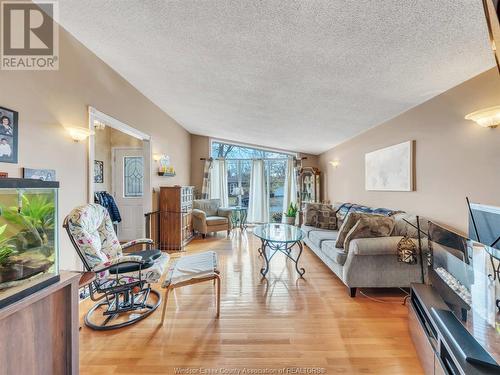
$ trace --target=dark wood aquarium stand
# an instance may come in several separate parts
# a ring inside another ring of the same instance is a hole
[[[62,271],[60,275],[60,280],[0,310],[0,330],[3,338],[0,342],[0,375],[53,375],[57,374],[74,375],[79,373],[79,343],[78,289],[80,274]]]

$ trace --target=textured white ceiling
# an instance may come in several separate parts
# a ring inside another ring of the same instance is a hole
[[[231,1],[89,0],[60,0],[60,23],[71,33],[161,108],[192,133],[305,152],[319,153],[432,97],[494,66],[480,0],[375,0],[276,1],[236,0]]]

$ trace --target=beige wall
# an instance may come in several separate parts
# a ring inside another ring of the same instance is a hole
[[[466,231],[468,219],[465,197],[469,196],[475,202],[500,206],[500,129],[484,129],[464,119],[464,115],[478,109],[500,104],[500,78],[496,69],[492,69],[396,117],[320,155],[320,165],[322,170],[327,172],[327,177],[324,181],[325,194],[324,198],[333,201],[349,201],[374,206],[402,209],[426,216],[453,227],[461,231]],[[416,140],[416,192],[369,192],[364,189],[364,157],[365,153],[408,140]],[[327,163],[335,159],[340,159],[340,165],[335,169]]]
[[[191,134],[191,167],[190,184],[194,186],[200,193],[203,179],[203,174],[204,162],[199,159],[202,158],[210,158],[210,137]],[[299,156],[307,157],[307,159],[303,161],[303,166],[310,166],[319,167],[319,156],[301,153],[299,153]],[[232,141],[226,140],[228,142]],[[256,147],[260,146],[254,145]]]
[[[190,138],[189,133],[64,30],[60,28],[60,71],[0,71],[0,105],[19,112],[19,164],[0,164],[0,171],[8,172],[10,177],[20,177],[21,167],[44,168],[55,169],[60,182],[59,217],[60,221],[75,206],[85,203],[87,199],[87,142],[74,143],[64,130],[63,125],[70,125],[86,127],[88,119],[87,106],[91,105],[97,109],[152,136],[152,148],[154,153],[168,153],[177,170],[177,176],[166,181],[153,173],[152,186],[163,184],[189,184],[190,152]],[[74,269],[78,266],[76,254],[69,242],[66,233],[60,230],[61,266],[65,269]]]

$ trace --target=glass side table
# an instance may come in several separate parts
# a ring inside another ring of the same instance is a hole
[[[261,240],[261,246],[258,250],[260,255],[264,258],[265,265],[260,272],[263,277],[265,277],[269,270],[269,265],[271,260],[278,251],[282,253],[295,264],[295,268],[301,279],[305,273],[305,268],[299,268],[298,263],[303,250],[302,240],[304,236],[304,232],[300,228],[287,224],[275,224],[267,224],[256,226],[253,231],[253,234]],[[298,245],[298,254],[296,257],[292,255],[292,248],[296,245]]]
[[[229,207],[232,211],[231,219],[232,227],[233,229],[237,227],[238,227],[242,230],[246,229],[247,227],[247,208],[245,207],[239,206],[235,206],[237,207]]]

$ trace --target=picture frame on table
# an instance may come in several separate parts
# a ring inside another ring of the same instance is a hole
[[[26,179],[35,179],[45,181],[56,181],[56,171],[52,169],[41,169],[23,168],[23,178]]]

